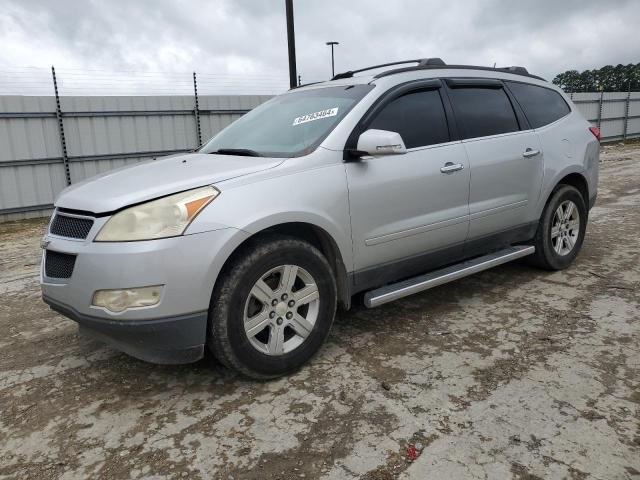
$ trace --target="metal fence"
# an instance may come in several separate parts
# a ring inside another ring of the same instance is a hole
[[[196,90],[195,95],[157,96],[0,96],[0,221],[48,215],[58,193],[67,186],[102,172],[140,161],[191,150],[246,112],[268,99],[269,95],[198,95]],[[640,136],[640,92],[611,92],[607,93],[575,93],[570,96],[586,118],[601,129],[604,142]]]
[[[251,109],[271,97],[266,95],[209,95],[205,96],[94,96],[88,97],[0,96],[0,221],[48,215],[58,193],[67,186],[102,172],[140,161],[191,150]]]
[[[640,137],[640,92],[596,92],[592,93],[573,93],[569,94],[572,100],[584,116],[595,126],[600,128],[603,142],[621,140],[631,138]]]

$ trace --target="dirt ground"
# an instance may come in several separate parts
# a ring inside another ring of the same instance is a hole
[[[603,147],[599,199],[591,214],[583,251],[569,270],[553,273],[539,271],[521,263],[509,264],[370,311],[361,306],[339,314],[327,345],[315,359],[294,376],[266,383],[251,382],[226,370],[209,358],[189,366],[155,366],[139,361],[78,335],[76,324],[50,311],[41,301],[38,283],[39,243],[45,220],[0,224],[0,478],[174,478],[269,479],[273,478],[374,479],[536,479],[540,478],[597,479],[640,478],[640,144]]]

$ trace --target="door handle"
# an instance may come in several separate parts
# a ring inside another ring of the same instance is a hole
[[[441,172],[446,174],[461,170],[465,167],[462,163],[454,164],[451,162],[447,162],[440,170]]]
[[[540,152],[540,150],[534,150],[530,148],[528,148],[523,152],[522,156],[526,158],[532,157],[538,155]]]

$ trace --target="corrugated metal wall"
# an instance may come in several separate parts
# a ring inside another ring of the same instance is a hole
[[[142,96],[136,97],[112,96],[60,97],[60,104],[66,144],[70,181],[75,183],[102,172],[147,159],[190,150],[199,146],[193,96]],[[68,185],[54,97],[0,96],[0,221],[47,215],[58,193]],[[203,142],[248,111],[271,97],[256,95],[252,96],[198,96],[201,134]]]
[[[600,127],[603,141],[610,141],[621,140],[625,138],[632,138],[640,136],[640,92],[609,92],[597,93],[575,93],[569,94],[573,101],[584,116],[595,126]]]
[[[197,126],[193,96],[99,96],[83,97],[65,96],[60,98],[70,180],[74,183],[105,171],[143,160],[190,150],[198,145]],[[0,96],[0,221],[47,215],[58,193],[68,185],[54,97]],[[573,101],[586,118],[601,129],[604,141],[640,136],[640,92],[613,92],[609,93],[571,93]],[[271,96],[198,96],[201,134],[203,142],[249,110],[267,100]]]

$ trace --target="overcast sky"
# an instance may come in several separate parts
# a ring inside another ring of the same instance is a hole
[[[3,0],[0,14],[0,93],[3,82],[17,89],[43,81],[52,63],[61,73],[63,85],[73,89],[72,79],[76,74],[77,86],[92,75],[108,88],[111,71],[149,72],[147,78],[153,79],[161,72],[174,73],[163,80],[183,79],[186,89],[192,70],[211,75],[203,78],[204,87],[229,86],[244,76],[248,93],[259,93],[258,89],[286,88],[287,79],[287,54],[284,0]],[[557,73],[569,69],[593,68],[609,64],[640,62],[640,6],[638,0],[565,0],[521,2],[516,0],[468,1],[463,2],[422,0],[386,1],[350,0],[294,0],[298,70],[304,82],[326,79],[330,74],[330,54],[325,42],[331,40],[341,42],[336,51],[336,70],[341,71],[372,64],[411,58],[439,56],[449,63],[469,63],[481,65],[524,65],[532,72],[550,79]]]

